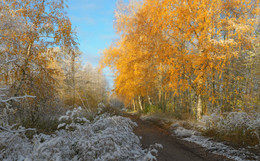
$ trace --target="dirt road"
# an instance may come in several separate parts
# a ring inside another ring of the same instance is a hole
[[[158,143],[163,145],[163,149],[160,149],[157,157],[158,161],[220,161],[231,160],[221,156],[219,156],[206,151],[207,150],[203,148],[198,145],[181,140],[171,135],[170,131],[164,128],[158,126],[153,123],[148,121],[144,121],[134,115],[127,115],[130,119],[138,124],[138,127],[134,129],[135,134],[142,137],[141,142],[144,148],[148,148],[152,144]]]

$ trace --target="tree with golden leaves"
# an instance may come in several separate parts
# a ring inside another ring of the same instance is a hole
[[[127,103],[140,97],[144,99],[139,101],[139,106],[142,107],[142,102],[147,102],[145,98],[151,98],[148,94],[153,94],[153,103],[157,103],[165,111],[167,104],[173,104],[172,111],[179,107],[185,111],[191,113],[196,113],[198,118],[210,108],[211,110],[217,107],[223,112],[228,104],[230,90],[229,85],[230,76],[229,68],[233,60],[237,58],[244,50],[251,50],[255,32],[255,26],[258,22],[259,8],[259,0],[252,0],[248,1],[242,0],[237,1],[233,0],[226,1],[218,0],[209,1],[207,0],[164,0],[160,1],[156,0],[144,0],[127,3],[119,2],[118,8],[115,13],[115,28],[120,36],[120,39],[104,52],[104,56],[101,62],[104,66],[112,67],[116,73],[115,84],[115,90],[119,95],[123,95]]]
[[[71,52],[57,52],[57,48],[73,50],[72,49],[76,48],[75,35],[71,26],[70,20],[66,15],[65,10],[66,6],[64,0],[4,0],[0,2],[0,47],[0,88],[5,90],[3,99],[8,101],[6,105],[11,106],[15,109],[17,118],[23,121],[29,121],[24,119],[29,118],[31,123],[35,123],[35,121],[49,112],[54,111],[60,106],[60,101],[58,92],[58,87],[59,81],[62,76],[62,72],[57,61],[63,57],[63,54],[71,54]],[[16,98],[24,98],[30,96],[28,99],[21,99],[18,103]],[[2,108],[4,104],[0,104]]]

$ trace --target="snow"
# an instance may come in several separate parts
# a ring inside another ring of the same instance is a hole
[[[239,161],[251,160],[255,160],[257,161],[259,157],[251,153],[244,149],[240,149],[238,150],[224,144],[219,142],[214,141],[209,138],[201,136],[193,135],[189,137],[182,139],[184,140],[198,144],[205,148],[210,152],[214,153],[215,154],[222,155],[234,160]]]
[[[184,138],[189,137],[190,137],[198,133],[197,131],[191,130],[186,129],[182,127],[177,127],[177,128],[174,132],[176,136],[181,137],[186,137]]]
[[[117,116],[112,116],[108,114],[101,114],[96,116],[94,120],[91,122],[82,116],[81,107],[67,112],[65,116],[61,116],[59,120],[60,120],[59,130],[55,133],[51,135],[39,134],[34,135],[33,139],[28,139],[25,134],[28,129],[21,127],[17,129],[7,124],[4,127],[9,130],[0,129],[0,160],[23,160],[27,161],[36,160],[60,160],[64,161],[77,160],[93,160],[97,161],[110,160],[156,160],[157,148],[162,148],[160,144],[151,145],[149,149],[142,149],[139,137],[133,133],[133,127],[137,127],[137,124],[133,122],[128,118]]]
[[[27,94],[23,96],[13,97],[7,97],[6,94],[9,89],[10,88],[6,87],[4,88],[0,88],[0,105],[1,103],[5,104],[5,105],[7,108],[11,106],[8,102],[13,101],[11,100],[18,102],[22,99],[31,98],[35,98],[35,96],[27,95]],[[0,65],[1,67],[1,63]]]
[[[260,146],[260,140],[259,136],[260,130],[260,114],[256,112],[253,112],[249,114],[244,112],[231,112],[226,115],[228,116],[222,116],[216,113],[214,113],[208,116],[203,116],[201,121],[200,119],[200,121],[202,124],[201,128],[203,129],[201,130],[209,130],[213,129],[218,131],[218,133],[223,133],[223,134],[227,133],[231,134],[237,132],[235,131],[241,130],[244,135],[248,132],[251,136],[255,136],[258,140]]]
[[[237,161],[256,160],[260,159],[260,157],[253,154],[242,148],[238,149],[234,149],[233,147],[228,146],[223,143],[214,141],[210,138],[202,136],[200,132],[198,132],[195,130],[186,129],[180,126],[180,124],[176,123],[172,125],[173,133],[176,136],[183,140],[189,141],[190,142],[195,143],[205,148],[210,152],[214,153],[214,154],[226,156],[226,157]],[[211,117],[207,117],[207,121],[209,121],[205,123],[209,123],[209,122],[220,125],[218,121],[212,119],[212,118],[219,119],[218,117],[213,116]],[[206,117],[204,117],[204,122],[206,118]],[[239,124],[239,122],[238,122],[235,124]],[[235,123],[235,122],[232,121],[232,123]],[[203,127],[206,128],[208,127]]]

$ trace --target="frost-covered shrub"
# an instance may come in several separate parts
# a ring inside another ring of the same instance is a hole
[[[19,128],[14,130],[12,126],[7,126],[3,127],[0,127],[0,160],[5,160],[3,159],[10,160],[17,160],[23,158],[24,158],[24,154],[28,154],[28,152],[30,152],[32,148],[32,145],[28,138],[25,135],[26,129],[22,128],[24,127],[19,127]]]
[[[190,136],[198,134],[198,132],[193,130],[189,130],[182,127],[178,127],[174,130],[174,134],[179,137],[183,138],[190,137]]]
[[[0,131],[0,145],[1,147],[0,160],[60,160],[64,161],[77,160],[94,160],[98,161],[105,160],[156,160],[157,148],[162,146],[157,144],[152,146],[148,149],[142,149],[139,138],[133,132],[133,127],[137,126],[137,124],[133,122],[128,118],[117,116],[111,116],[108,114],[97,115],[93,121],[87,120],[82,114],[82,109],[78,108],[67,112],[65,116],[60,117],[61,124],[57,127],[60,129],[51,135],[39,134],[34,136],[31,140],[26,137],[25,133],[26,129],[20,128],[16,131],[5,130]]]
[[[7,111],[4,107],[1,112],[0,119],[0,160],[5,160],[3,159],[10,160],[18,160],[18,158],[24,158],[24,154],[28,153],[32,148],[32,145],[29,139],[27,138],[26,133],[27,132],[31,131],[35,131],[35,129],[27,129],[23,127],[19,126],[15,124],[13,125],[9,125],[8,120],[8,116]]]
[[[204,129],[203,129],[205,132],[214,131],[214,134],[218,134],[220,136],[224,136],[228,137],[234,141],[240,141],[239,143],[245,144],[243,143],[254,145],[260,144],[260,137],[259,139],[260,131],[260,114],[258,113],[253,113],[249,114],[244,112],[231,112],[226,115],[227,116],[222,116],[218,114],[214,113],[209,116],[203,116],[201,120],[201,121],[204,125]]]
[[[106,113],[109,113],[111,115],[120,115],[122,114],[120,109],[116,107],[112,106],[106,106],[102,103],[99,103],[98,105],[97,112],[98,115]]]
[[[206,115],[202,116],[202,120],[201,118],[200,122],[204,123],[204,126],[201,127],[204,128],[204,130],[209,130],[214,129],[219,127],[222,122],[223,118],[218,114],[216,113],[214,113],[208,116]]]
[[[82,126],[80,125],[83,125],[90,122],[89,121],[88,119],[84,117],[84,112],[81,107],[79,107],[72,110],[73,111],[68,110],[65,115],[60,117],[59,120],[60,122],[64,122],[58,125],[58,129],[63,128],[61,127],[65,127],[66,130],[75,130],[75,128],[80,127]]]
[[[81,117],[74,117],[77,110],[72,111],[74,112],[67,112],[67,114],[72,114],[68,117],[67,115],[60,118],[61,120],[70,118],[72,120],[70,124],[66,124],[66,129],[71,128],[76,129],[67,134],[66,138],[67,136],[72,142],[71,147],[77,159],[75,160],[144,160],[145,157],[149,156],[147,160],[151,159],[155,156],[149,155],[152,151],[154,155],[156,151],[155,148],[148,150],[142,150],[139,138],[133,133],[133,127],[138,125],[136,123],[132,122],[129,118],[125,118],[120,116],[110,116],[109,114],[105,114],[99,115],[91,122]],[[59,126],[64,126],[64,123]],[[82,123],[76,123],[80,121]],[[83,125],[82,122],[86,122]]]
[[[248,151],[247,149],[243,148],[234,148],[221,142],[218,142],[209,137],[203,136],[202,137],[201,133],[195,130],[189,129],[184,128],[181,122],[179,122],[172,125],[173,135],[183,140],[195,143],[207,149],[207,151],[218,155],[224,156],[231,159],[232,160],[238,161],[251,160],[259,160],[260,158],[260,157]],[[218,120],[220,119],[219,115],[213,114],[215,115],[209,116],[205,116],[203,120],[205,121],[203,125],[210,125],[210,128],[205,126],[204,131],[210,130],[214,127],[217,128],[213,125],[217,125],[217,123],[212,121],[214,120]]]

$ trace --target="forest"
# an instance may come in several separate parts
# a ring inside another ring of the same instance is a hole
[[[80,106],[86,109],[90,109],[96,107],[98,103],[107,101],[108,92],[107,83],[103,74],[89,64],[82,64],[80,57],[81,52],[78,48],[77,36],[75,31],[72,29],[72,25],[64,10],[65,2],[61,1],[42,1],[38,0],[34,1],[10,1],[1,2],[1,22],[0,26],[1,50],[0,62],[1,82],[1,94],[0,99],[2,108],[11,109],[13,120],[27,125],[36,127],[44,124],[62,111]]]
[[[126,105],[134,109],[143,111],[157,108],[165,112],[172,111],[194,115],[199,119],[202,115],[216,111],[222,113],[234,111],[259,111],[259,39],[259,5],[258,1],[225,1],[220,0],[206,1],[178,1],[166,0],[162,1],[150,0],[146,0],[137,4],[131,3],[128,5],[121,4],[115,12],[115,28],[120,37],[120,39],[112,44],[109,48],[105,50],[102,62],[104,66],[108,66],[114,69],[116,75],[115,84],[115,92],[122,97]]]
[[[108,67],[115,72],[114,91],[124,103],[126,107],[141,114],[156,117],[185,120],[189,123],[193,121],[202,123],[207,127],[202,130],[205,135],[231,142],[239,146],[244,145],[259,145],[260,131],[259,125],[260,111],[260,49],[259,0],[173,0],[145,0],[141,1],[131,1],[127,3],[120,1],[115,12],[115,18],[114,27],[119,37],[107,48],[103,52],[101,63],[101,68]]]
[[[144,160],[159,160],[164,144],[151,142],[148,146],[143,147],[142,136],[137,136],[136,129],[140,120],[145,121],[156,118],[167,123],[167,130],[172,130],[174,137],[195,143],[202,142],[203,137],[212,137],[219,141],[227,141],[234,147],[238,147],[237,154],[251,156],[242,160],[259,160],[260,135],[260,0],[254,0],[118,0],[115,5],[113,26],[118,38],[113,40],[107,48],[103,49],[98,68],[82,60],[78,34],[66,12],[69,7],[66,0],[2,0],[0,4],[0,160]],[[105,68],[109,68],[114,74],[114,88],[110,90],[108,81],[103,72]],[[230,154],[215,153],[233,160],[240,160]],[[202,147],[215,149],[209,143],[205,143]],[[246,147],[249,152],[239,151]],[[202,134],[199,137],[197,131]]]

